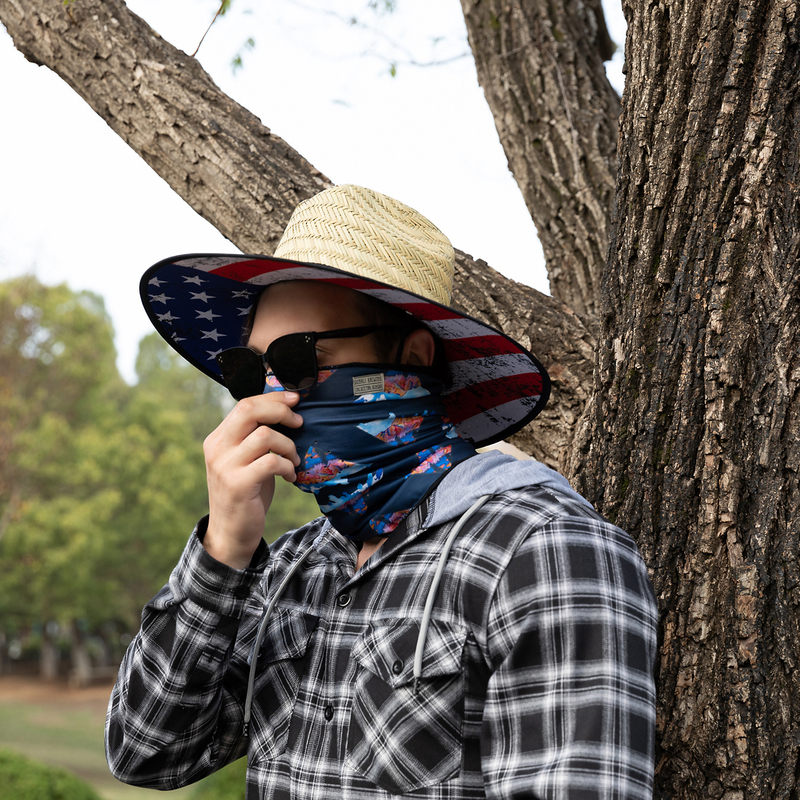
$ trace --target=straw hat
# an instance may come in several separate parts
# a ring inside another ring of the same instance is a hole
[[[546,371],[531,353],[503,333],[450,307],[454,266],[454,249],[445,235],[421,214],[392,198],[362,187],[346,185],[328,189],[298,205],[273,256],[223,255],[200,254],[176,256],[155,264],[141,278],[140,291],[144,307],[157,331],[188,361],[221,384],[216,355],[222,350],[239,345],[244,323],[255,300],[263,287],[286,280],[322,281],[359,291],[408,312],[424,322],[442,340],[454,380],[444,397],[449,415],[460,435],[480,447],[514,434],[538,414],[547,402],[550,384]]]

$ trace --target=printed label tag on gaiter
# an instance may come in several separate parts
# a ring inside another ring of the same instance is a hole
[[[353,377],[353,391],[354,395],[361,395],[382,392],[384,389],[384,373],[382,373]]]

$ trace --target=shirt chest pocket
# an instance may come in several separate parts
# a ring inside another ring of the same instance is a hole
[[[460,772],[463,748],[464,690],[465,684],[462,661],[466,632],[432,621],[427,633],[420,680],[416,686],[413,674],[414,657],[420,630],[417,622],[396,621],[388,624],[371,626],[352,650],[356,672],[348,740],[347,762],[354,771],[390,793],[399,794],[439,783]]]
[[[268,624],[258,658],[252,710],[251,727],[253,741],[248,756],[254,763],[274,759],[285,751],[299,686],[309,658],[309,645],[319,618],[312,615],[275,608]]]

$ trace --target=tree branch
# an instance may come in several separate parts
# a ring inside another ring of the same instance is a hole
[[[579,317],[560,301],[506,278],[483,262],[457,250],[456,259],[456,277],[453,305],[505,332],[529,348],[542,362],[549,372],[553,385],[551,400],[539,417],[509,440],[520,449],[566,474],[569,468],[568,457],[577,423],[589,398],[594,360],[595,339]]]
[[[608,247],[608,222],[615,185],[617,121],[620,101],[607,79],[603,61],[613,50],[599,1],[588,4],[574,0],[517,0],[461,0],[478,76],[493,116],[511,170],[521,190],[542,242],[553,294],[582,316],[592,328],[596,324],[599,287]]]

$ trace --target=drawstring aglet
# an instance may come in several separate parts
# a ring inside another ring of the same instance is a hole
[[[419,685],[420,681],[420,676],[415,676],[414,678],[413,689],[413,694],[416,695],[418,694]]]
[[[245,738],[249,738],[249,723],[250,722],[246,721],[243,724],[243,737]]]

